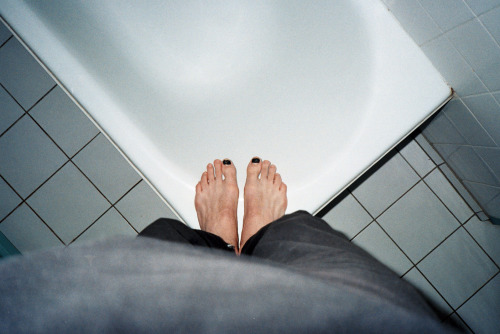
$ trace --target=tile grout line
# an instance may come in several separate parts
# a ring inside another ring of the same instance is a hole
[[[497,264],[497,263],[488,253],[478,241],[474,237],[468,230],[469,229],[465,228],[465,223],[464,226],[463,225],[465,231],[472,239],[477,245],[486,255],[493,263],[497,268],[499,271],[500,269],[500,264]],[[472,217],[467,221],[468,223],[472,218]],[[484,223],[486,222],[482,222],[480,223]],[[492,223],[487,223],[490,224]]]
[[[482,123],[478,120],[476,116],[469,107],[463,100],[459,95],[458,97],[459,101],[464,105],[469,113],[479,125],[483,131],[484,131],[497,147],[499,146],[497,142],[495,140],[490,134],[484,127]],[[445,117],[446,115],[448,119],[454,125],[457,130],[462,136],[467,142],[467,140],[464,135],[460,132],[455,123],[455,122],[448,117],[447,113],[445,113]],[[474,146],[483,147],[487,147],[489,146],[485,146],[475,145]],[[491,93],[490,92],[491,97],[495,100]]]
[[[61,241],[64,246],[67,246],[65,242],[62,239],[45,221],[29,204],[30,203],[26,202],[25,203],[32,212],[41,220],[54,235]]]
[[[10,37],[8,37],[6,41],[5,41],[0,45],[0,49],[1,48],[9,42],[9,41],[15,36],[11,34]],[[0,24],[2,24],[1,22],[0,20]]]
[[[498,271],[491,277],[480,287],[470,296],[461,304],[457,307],[457,311],[458,310],[463,306],[471,299],[483,288],[497,276],[500,274],[500,271]]]
[[[141,179],[122,195],[119,199],[114,202],[114,204],[112,203],[108,209],[96,219],[69,243],[71,244],[75,241],[101,218],[108,212],[112,209],[115,209],[130,226],[136,233],[139,233],[136,229],[120,211],[116,208],[116,204],[120,201],[128,194],[139,184],[144,180]]]

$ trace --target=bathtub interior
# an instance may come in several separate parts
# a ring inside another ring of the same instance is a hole
[[[246,166],[252,156],[259,156],[275,163],[288,186],[289,212],[299,209],[315,212],[346,187],[427,118],[450,96],[450,90],[439,74],[381,3],[351,0],[330,2],[274,2],[244,1],[235,3],[177,2],[152,1],[142,4],[130,1],[44,2],[14,2],[1,5],[1,15],[66,90],[187,224],[198,227],[193,202],[195,185],[208,162],[216,158],[230,158],[238,168],[238,183],[243,190]]]

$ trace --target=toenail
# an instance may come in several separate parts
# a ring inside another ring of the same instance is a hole
[[[260,161],[260,159],[258,158],[253,158],[251,162],[254,163],[259,163]]]
[[[223,159],[223,164],[226,165],[231,165],[231,161],[226,159],[224,161]]]

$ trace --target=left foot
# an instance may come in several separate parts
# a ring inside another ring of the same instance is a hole
[[[216,159],[213,164],[207,164],[207,171],[203,173],[200,182],[196,185],[195,206],[201,230],[215,234],[222,238],[225,242],[234,246],[238,255],[237,205],[238,201],[239,191],[236,178],[236,170],[233,164],[227,159],[224,165],[221,160]]]

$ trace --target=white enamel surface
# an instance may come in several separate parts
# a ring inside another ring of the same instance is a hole
[[[198,227],[193,201],[194,188],[207,163],[217,158],[231,158],[237,167],[241,197],[248,161],[255,155],[274,162],[288,186],[289,212],[299,209],[314,212],[350,183],[433,112],[448,96],[450,91],[440,76],[383,5],[377,1],[356,0],[338,1],[243,1],[233,2],[179,1],[98,1],[4,2],[0,4],[1,15],[77,101],[189,225]]]

